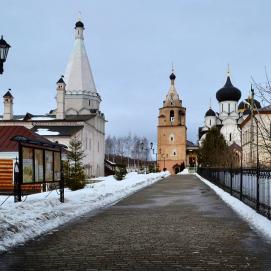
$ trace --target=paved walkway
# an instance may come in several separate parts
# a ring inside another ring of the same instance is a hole
[[[204,184],[194,176],[172,176],[137,193],[100,213],[95,216],[88,215],[64,227],[53,233],[19,247],[0,257],[0,270],[125,270],[271,270],[271,246],[252,230]]]

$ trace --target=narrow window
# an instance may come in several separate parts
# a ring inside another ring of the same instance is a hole
[[[223,103],[222,106],[222,113],[224,109],[223,108]]]
[[[230,113],[230,103],[228,103],[228,113]]]
[[[229,137],[229,141],[232,141],[232,136],[230,132]]]
[[[209,122],[210,124],[211,127],[211,118]]]
[[[170,122],[174,122],[174,111],[172,109],[170,112]]]

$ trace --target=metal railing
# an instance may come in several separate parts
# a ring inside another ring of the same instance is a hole
[[[205,178],[229,193],[233,196],[239,199],[249,206],[253,208],[258,212],[270,219],[271,219],[271,169],[265,169],[247,168],[237,169],[209,168],[198,168],[198,174]]]

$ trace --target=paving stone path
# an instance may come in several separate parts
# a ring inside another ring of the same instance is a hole
[[[61,228],[57,231],[26,244],[0,256],[0,270],[123,270],[262,270],[271,270],[271,244],[266,242],[261,236],[256,233],[243,221],[210,189],[193,175],[171,176],[123,200],[114,206],[100,212],[94,216],[89,214]]]

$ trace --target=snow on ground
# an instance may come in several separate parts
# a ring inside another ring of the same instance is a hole
[[[113,176],[96,178],[99,182],[88,185],[83,189],[72,192],[68,189],[65,189],[65,203],[60,203],[58,194],[54,191],[49,194],[49,192],[41,193],[33,195],[27,197],[25,202],[14,203],[11,196],[0,208],[0,252],[4,251],[13,246],[34,238],[63,224],[85,213],[112,205],[121,199],[143,188],[156,182],[162,178],[168,176],[169,172],[154,173],[146,174],[138,174],[134,172],[126,175],[125,179],[121,181],[117,181]],[[0,204],[7,198],[4,196],[0,196]]]
[[[185,168],[185,169],[177,174],[178,175],[185,175],[189,174],[189,172],[188,168]]]
[[[252,228],[257,231],[261,233],[266,237],[271,240],[271,221],[269,220],[265,217],[259,214],[253,209],[236,198],[232,196],[231,195],[209,181],[205,179],[198,174],[194,173],[197,177],[207,185],[227,204],[246,221],[247,221]]]

